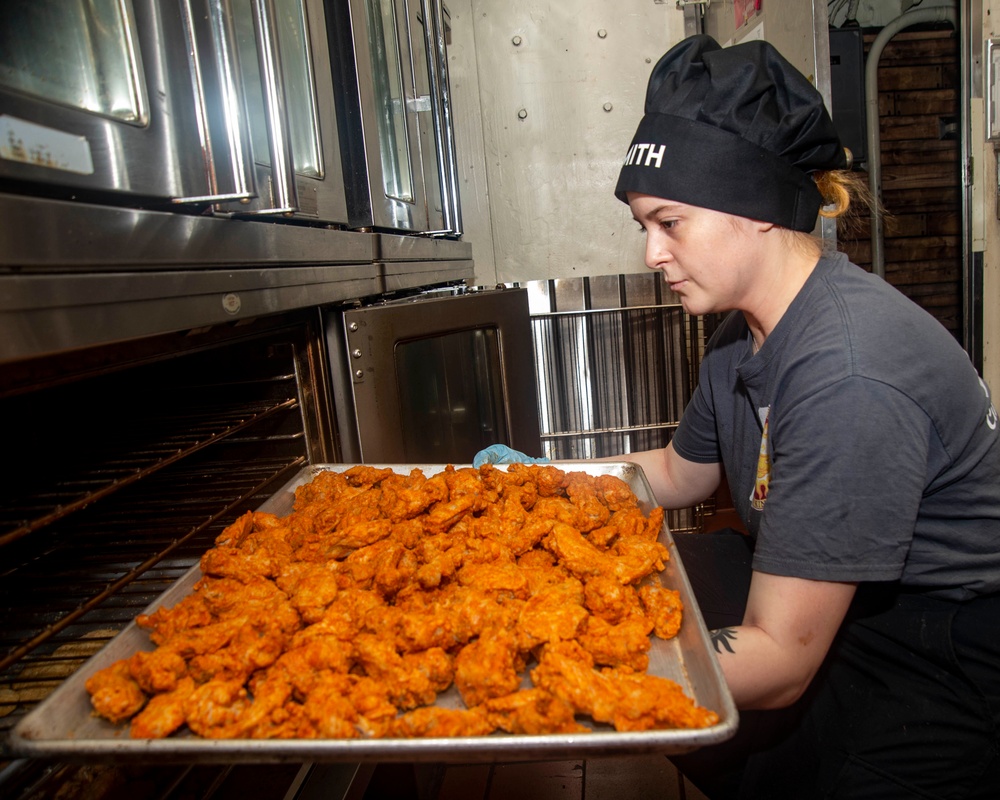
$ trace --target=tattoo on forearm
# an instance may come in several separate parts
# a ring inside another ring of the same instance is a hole
[[[723,648],[729,652],[734,653],[732,643],[737,639],[737,633],[735,628],[726,627],[714,630],[709,632],[712,643],[716,652],[721,653]]]

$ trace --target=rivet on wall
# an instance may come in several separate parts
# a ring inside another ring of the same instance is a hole
[[[606,102],[603,106],[603,111],[608,112],[612,111],[613,107],[611,102]]]
[[[525,108],[521,108],[517,113],[517,115],[520,120],[524,120],[527,117],[528,113]]]
[[[597,33],[598,37],[602,39],[606,38],[608,34],[606,30],[604,29],[600,29]]]
[[[511,40],[513,45],[515,46],[519,46],[522,44],[523,40],[521,36],[517,35],[515,35]]]

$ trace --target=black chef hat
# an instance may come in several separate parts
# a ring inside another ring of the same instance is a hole
[[[666,53],[654,67],[649,81],[643,117],[625,159],[615,191],[617,197],[627,203],[626,191],[637,192],[777,224],[793,230],[812,231],[823,200],[810,175],[815,170],[846,169],[848,160],[818,90],[768,43],[758,40],[724,48],[706,34],[686,38]]]

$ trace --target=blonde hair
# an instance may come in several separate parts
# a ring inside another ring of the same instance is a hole
[[[872,195],[867,182],[861,174],[848,170],[831,170],[813,172],[813,178],[823,199],[823,206],[820,211],[820,216],[830,219],[837,219],[848,229],[856,227],[861,214],[874,214],[878,209],[884,214],[877,199]]]

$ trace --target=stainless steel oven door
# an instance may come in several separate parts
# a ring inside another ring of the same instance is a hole
[[[253,156],[253,176],[257,195],[240,203],[220,204],[219,211],[237,214],[269,215],[345,225],[349,223],[342,164],[324,0],[230,0],[245,94]]]
[[[461,230],[446,52],[449,14],[439,0],[332,0],[331,41],[338,53],[334,61],[338,85],[343,89],[338,101],[350,219],[352,227],[458,236]]]
[[[169,204],[249,197],[252,193],[247,128],[241,123],[242,93],[235,76],[236,57],[227,0],[181,0],[167,3],[154,0],[37,0],[5,4],[0,40],[0,179],[21,191],[135,204],[135,199]]]
[[[326,322],[329,349],[336,373],[348,372],[339,383],[350,388],[350,395],[335,396],[343,459],[376,463],[460,463],[469,463],[479,450],[493,443],[503,443],[534,456],[541,455],[537,394],[526,289],[509,288],[456,294],[456,290],[425,294],[412,298],[332,313]]]

